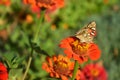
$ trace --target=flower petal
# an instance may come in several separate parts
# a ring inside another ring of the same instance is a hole
[[[90,46],[88,51],[89,55],[89,58],[92,60],[96,60],[100,58],[100,54],[101,52],[97,45],[95,44],[91,44],[91,46]]]
[[[62,80],[67,80],[69,79],[65,76],[61,75]]]
[[[46,70],[47,72],[51,72],[51,71],[47,63],[43,63],[42,65],[42,69]]]
[[[0,62],[0,80],[7,80],[8,78],[7,68],[4,66],[5,65]]]

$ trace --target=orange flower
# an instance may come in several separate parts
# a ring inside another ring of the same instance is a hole
[[[86,80],[107,80],[107,74],[104,68],[104,67],[101,66],[97,64],[89,64],[85,66],[82,71],[84,74],[86,78]]]
[[[93,43],[84,43],[86,42],[81,43],[80,40],[75,37],[70,37],[68,38],[67,38],[61,41],[60,45],[58,45],[62,48],[65,48],[64,52],[69,58],[73,58],[74,60],[78,60],[79,63],[82,63],[88,60],[89,57],[91,60],[97,60],[100,56],[100,51],[97,45]]]
[[[33,18],[32,15],[28,14],[26,16],[26,20],[24,20],[28,23],[32,23],[33,22]]]
[[[8,6],[10,5],[10,0],[0,0],[0,4],[2,4]]]
[[[68,80],[67,76],[68,77],[72,75],[72,72],[74,67],[74,63],[70,61],[71,60],[67,57],[61,56],[63,55],[59,55],[57,56],[53,56],[52,58],[48,57],[46,58],[47,62],[44,62],[42,66],[42,68],[48,72],[48,74],[49,72],[51,77],[60,78],[61,76],[62,80]]]
[[[41,15],[39,14],[41,10],[46,10],[45,15],[45,19],[48,21],[50,21],[50,19],[48,15],[52,12],[59,8],[65,7],[64,6],[64,0],[23,0],[23,3],[26,4],[30,4],[31,6],[32,11],[38,14],[38,17]]]
[[[7,80],[8,79],[8,75],[6,67],[0,62],[0,80]]]
[[[29,4],[33,7],[34,6],[38,7],[40,9],[48,9],[48,11],[51,10],[49,11],[54,10],[56,10],[54,9],[60,8],[64,6],[64,0],[23,0],[24,5],[25,4]]]

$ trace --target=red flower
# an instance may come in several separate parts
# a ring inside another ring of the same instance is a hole
[[[64,0],[23,0],[23,3],[26,4],[30,4],[33,11],[37,11],[38,12],[42,9],[46,9],[46,13],[51,12],[57,9],[58,8],[62,8],[64,5]]]
[[[75,80],[86,80],[85,77],[85,76],[81,70],[80,69],[77,71],[76,78]]]
[[[10,0],[0,0],[0,4],[2,4],[8,6],[10,5]]]
[[[46,15],[44,16],[48,18],[48,13],[50,13],[56,10],[56,9],[64,7],[64,0],[23,0],[23,3],[26,4],[30,4],[32,9],[32,11],[36,12],[37,13],[41,11],[43,9],[47,10],[46,11]]]
[[[60,47],[65,49],[64,52],[69,58],[73,58],[74,60],[78,60],[79,63],[82,63],[88,60],[89,57],[91,60],[97,60],[100,56],[100,51],[97,45],[93,43],[88,43],[82,42],[81,44],[80,40],[75,37],[69,37],[67,38],[62,40],[59,46],[60,46]]]
[[[6,67],[0,62],[0,80],[7,80],[8,79],[8,75]]]
[[[31,6],[36,6],[40,8],[51,9],[56,8],[60,8],[64,6],[64,0],[24,0],[22,1],[26,4],[31,4]]]
[[[86,78],[86,80],[107,80],[107,74],[104,68],[104,67],[101,66],[97,64],[89,64],[85,66],[82,71],[84,74]]]
[[[62,80],[68,80],[68,78],[67,77],[72,75],[72,72],[74,67],[74,63],[70,61],[70,59],[61,55],[57,56],[53,56],[52,58],[48,57],[46,58],[47,62],[44,62],[42,66],[43,69],[46,70],[49,74],[50,72],[50,75],[51,77],[60,78],[61,76]]]

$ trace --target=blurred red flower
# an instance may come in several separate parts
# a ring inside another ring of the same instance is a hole
[[[86,78],[86,80],[107,80],[107,74],[103,66],[101,66],[98,64],[87,64],[83,69],[82,71],[84,74]]]
[[[109,0],[103,0],[104,4],[108,4],[109,2]]]
[[[32,11],[36,13],[40,13],[41,10],[46,10],[46,12],[44,13],[46,13],[45,17],[49,19],[48,14],[49,13],[50,13],[56,10],[56,9],[64,7],[64,0],[23,0],[23,3],[26,4],[30,4],[31,6]],[[39,14],[39,16],[40,16],[40,15]]]
[[[50,72],[50,75],[51,77],[60,78],[63,80],[68,80],[68,77],[72,76],[72,72],[74,67],[74,62],[71,62],[69,58],[61,55],[57,55],[59,56],[53,56],[52,58],[48,57],[46,58],[46,62],[43,63],[42,68],[43,69],[47,71],[49,74]]]
[[[65,7],[64,6],[64,0],[23,0],[23,3],[26,4],[30,4],[31,6],[32,11],[36,13],[37,13],[38,17],[41,15],[39,14],[41,11],[42,10],[46,10],[45,15],[45,19],[48,21],[50,21],[50,17],[48,15],[52,12],[59,8]]]
[[[3,63],[0,62],[0,80],[7,80],[8,79],[8,75],[7,70]]]
[[[80,40],[75,37],[69,37],[64,39],[63,39],[60,44],[59,47],[60,45],[60,47],[65,49],[64,52],[69,58],[73,58],[74,60],[78,60],[79,63],[82,63],[88,60],[89,57],[91,60],[95,60],[99,59],[100,55],[100,51],[97,45],[93,43],[88,43],[82,42],[81,44]]]
[[[64,6],[64,0],[24,0],[22,1],[26,4],[30,4],[32,6],[36,6],[40,8],[51,9],[55,8],[54,9],[60,8]]]
[[[9,6],[11,4],[10,1],[11,0],[0,0],[0,5],[3,4],[1,5]]]

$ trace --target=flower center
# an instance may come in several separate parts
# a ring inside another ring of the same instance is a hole
[[[92,69],[91,72],[91,74],[95,77],[99,75],[99,71],[96,69]]]
[[[60,62],[56,61],[54,65],[54,70],[58,73],[62,75],[68,75],[69,71],[69,67],[67,62],[63,60],[59,61]]]
[[[75,41],[71,44],[73,51],[77,54],[81,56],[85,56],[88,55],[87,52],[89,45],[88,43],[81,43],[77,40]]]

